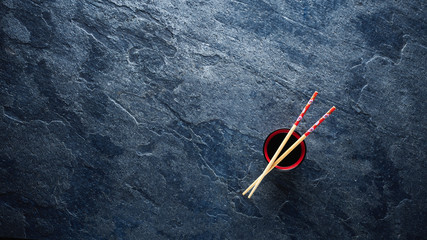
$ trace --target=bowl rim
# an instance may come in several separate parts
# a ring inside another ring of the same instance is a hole
[[[276,168],[283,171],[288,171],[298,167],[305,158],[306,152],[307,152],[306,147],[305,141],[300,142],[301,148],[301,154],[299,159],[293,164],[289,166],[285,167],[283,167],[278,165],[274,168]],[[263,149],[264,158],[269,162],[271,160],[267,153],[267,147],[272,138],[278,134],[283,133],[288,133],[290,129],[286,128],[282,128],[274,131],[268,135],[268,136],[264,142]],[[296,131],[295,131],[291,134],[298,139],[302,136]]]

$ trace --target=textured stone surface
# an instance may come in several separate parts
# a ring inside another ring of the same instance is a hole
[[[319,1],[272,0],[206,1],[172,1],[88,0],[84,1],[2,0],[0,6],[0,237],[51,239],[419,239],[426,237],[427,209],[426,130],[426,65],[427,67],[426,1]],[[303,132],[334,104],[339,109],[306,140],[308,151],[305,162],[298,168],[288,173],[275,172],[267,176],[251,200],[242,197],[241,192],[261,173],[265,163],[261,151],[264,139],[272,130],[291,126],[314,90],[320,91],[318,97],[297,130]]]

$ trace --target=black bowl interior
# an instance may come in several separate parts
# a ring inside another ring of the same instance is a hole
[[[275,134],[270,140],[267,147],[267,153],[270,159],[272,158],[279,147],[283,140],[286,136],[287,133],[272,133]],[[300,158],[303,153],[302,150],[301,144],[300,144],[283,160],[278,164],[278,166],[283,167],[288,167],[296,163]],[[299,139],[293,135],[292,135],[279,155],[280,156],[294,143]]]

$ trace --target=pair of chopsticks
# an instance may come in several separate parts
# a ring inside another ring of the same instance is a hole
[[[288,149],[276,160],[276,159],[286,144],[292,134],[296,128],[318,94],[316,90],[313,95],[306,105],[294,124],[288,133],[275,153],[267,166],[261,175],[243,192],[244,196],[248,191],[252,189],[252,190],[247,198],[251,198],[251,197],[265,176],[272,170],[292,151],[329,116],[337,108],[333,107],[321,118],[303,135]]]

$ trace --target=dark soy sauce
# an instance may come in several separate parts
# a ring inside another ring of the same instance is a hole
[[[283,133],[271,133],[275,135],[273,135],[268,143],[267,148],[267,153],[270,159],[272,158],[279,147],[283,140],[286,136],[287,132]],[[301,155],[306,153],[302,153],[302,148],[300,143],[289,155],[278,164],[278,166],[283,167],[288,167],[294,164],[300,159]],[[299,139],[293,135],[292,134],[285,146],[280,153],[277,158],[278,158],[293,144]]]

